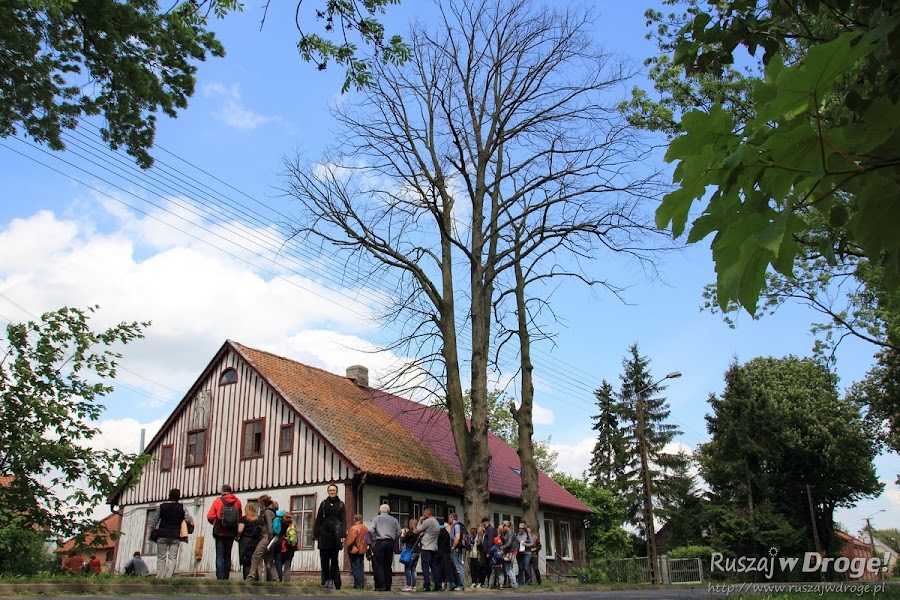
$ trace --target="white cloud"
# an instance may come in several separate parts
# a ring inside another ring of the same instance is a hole
[[[553,411],[535,403],[533,406],[533,421],[535,425],[550,425],[554,424],[555,417]]]
[[[27,310],[27,315],[0,296],[0,315],[15,321],[31,319],[38,314],[64,305],[82,307],[98,304],[102,307],[93,320],[95,327],[105,327],[121,321],[153,321],[144,338],[125,348],[119,380],[163,398],[143,399],[143,408],[161,408],[160,402],[178,400],[226,338],[255,347],[281,349],[282,354],[340,373],[353,363],[369,364],[377,373],[393,356],[375,360],[359,351],[372,348],[360,335],[371,332],[372,322],[367,307],[350,299],[359,296],[359,290],[336,290],[262,259],[253,252],[272,257],[272,248],[257,247],[238,256],[230,256],[168,229],[152,218],[115,210],[108,213],[100,202],[93,207],[103,212],[96,221],[114,219],[117,229],[98,233],[95,221],[63,219],[45,210],[0,227],[0,293]],[[268,274],[248,266],[244,258],[252,257]],[[106,403],[115,414],[117,403]],[[136,249],[146,239],[142,253]],[[227,235],[226,225],[218,226]]]
[[[550,443],[550,450],[558,452],[558,470],[576,477],[581,477],[584,472],[589,468],[591,456],[593,450],[596,442],[595,438],[589,437],[581,440],[573,444],[562,444]]]
[[[224,102],[222,108],[214,113],[214,117],[232,127],[246,130],[255,129],[263,125],[272,123],[281,125],[289,128],[289,124],[280,117],[260,114],[250,109],[242,103],[239,84],[233,84],[229,87],[217,82],[204,84],[202,89],[203,95],[210,98],[222,98]]]
[[[96,425],[100,430],[100,434],[94,437],[88,445],[93,448],[117,449],[127,453],[136,453],[140,451],[141,430],[144,430],[144,445],[148,443],[159,430],[164,422],[164,419],[158,419],[148,423],[142,423],[132,418],[124,418],[120,419],[108,419],[102,420]]]

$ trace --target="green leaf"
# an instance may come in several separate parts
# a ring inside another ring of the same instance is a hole
[[[767,103],[758,107],[758,114],[755,120],[761,123],[791,118],[807,111],[815,111],[839,77],[843,75],[863,57],[874,50],[874,45],[853,42],[859,42],[859,34],[851,32],[842,35],[830,42],[814,46],[809,50],[802,64],[777,69],[771,78],[767,73],[767,81],[772,81],[777,88],[777,95]]]

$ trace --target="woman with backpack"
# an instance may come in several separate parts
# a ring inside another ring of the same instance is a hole
[[[298,545],[298,534],[291,514],[284,514],[282,522],[283,532],[280,558],[281,562],[282,581],[286,582],[290,582],[291,578],[291,563]]]
[[[168,495],[168,501],[158,505],[155,514],[156,521],[158,558],[157,565],[157,578],[171,578],[174,574],[177,563],[178,555],[181,542],[181,527],[183,522],[189,523],[193,529],[193,520],[186,507],[180,503],[180,489],[172,488]]]
[[[261,538],[264,521],[260,519],[257,504],[253,503],[249,503],[246,508],[244,517],[240,519],[238,527],[238,533],[237,537],[239,550],[239,556],[242,567],[243,575],[244,580],[249,578],[253,554]]]

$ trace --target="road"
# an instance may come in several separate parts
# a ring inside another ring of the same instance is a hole
[[[470,590],[460,593],[442,593],[438,597],[449,598],[477,598],[481,600],[517,599],[530,597],[536,600],[571,600],[594,599],[661,600],[699,598],[726,598],[730,596],[757,594],[761,595],[790,589],[801,593],[796,597],[816,598],[823,590],[816,584],[758,584],[728,585],[705,584],[691,587],[627,590],[598,591],[594,590],[578,591],[545,591],[531,590],[522,593],[516,590],[492,591],[478,591]],[[211,600],[225,600],[237,597],[262,597],[273,600],[321,599],[325,597],[348,597],[358,600],[382,600],[386,598],[407,598],[426,599],[435,597],[435,593],[378,593],[371,591],[359,592],[355,591],[331,592],[316,590],[306,594],[279,594],[277,589],[261,588],[255,593],[242,593],[218,594],[206,592],[201,597],[194,593],[169,593],[129,594],[144,600],[196,600],[200,598]],[[874,597],[879,600],[900,599],[900,582],[886,585],[869,583],[845,584],[844,589],[837,584],[826,584],[826,590],[846,593],[848,598]],[[64,593],[58,594],[42,592],[40,598],[64,598],[83,597],[83,594]],[[121,600],[123,595],[101,595],[87,594],[94,600]],[[22,594],[1,597],[22,600]],[[767,586],[783,586],[774,589]]]

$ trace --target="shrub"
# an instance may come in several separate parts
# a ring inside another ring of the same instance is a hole
[[[577,575],[579,582],[590,584],[601,584],[607,582],[607,576],[604,570],[600,567],[596,565],[589,565],[585,567],[573,569],[573,573]]]

